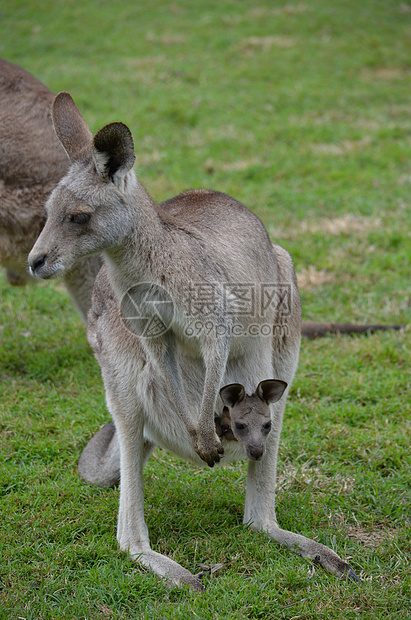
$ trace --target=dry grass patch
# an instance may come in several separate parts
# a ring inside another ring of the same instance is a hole
[[[365,81],[386,80],[401,80],[407,78],[411,75],[411,70],[407,68],[399,67],[378,67],[372,69],[368,68],[362,69],[360,73],[360,79]]]
[[[137,159],[137,166],[149,166],[159,162],[163,157],[164,153],[157,150],[153,150],[155,151],[143,153],[139,153]]]
[[[384,528],[385,529],[378,529],[368,530],[358,525],[348,527],[348,536],[360,542],[364,545],[375,549],[393,541],[396,538],[397,534],[396,530]]]
[[[125,59],[124,58],[123,62],[126,67],[133,68],[147,68],[159,65],[163,66],[166,62],[166,57],[163,55],[157,55],[155,56],[134,57]]]
[[[275,8],[259,7],[251,9],[242,15],[231,16],[227,15],[223,16],[222,20],[231,25],[237,24],[243,21],[247,21],[251,19],[265,19],[272,16],[289,15],[297,15],[305,12],[309,10],[308,5],[300,3],[295,5],[287,4],[283,6]]]
[[[338,474],[332,476],[326,475],[320,467],[313,466],[309,461],[301,466],[290,465],[278,474],[277,481],[277,492],[289,489],[293,487],[309,487],[313,489],[327,489],[332,487],[337,494],[350,494],[354,491],[355,485],[355,478]]]
[[[339,143],[335,143],[311,144],[311,150],[316,153],[320,154],[333,155],[344,155],[347,153],[354,152],[362,149],[370,145],[373,139],[369,136],[365,136],[365,137],[359,140],[349,140],[343,141]]]
[[[209,128],[192,128],[186,140],[186,144],[191,147],[203,147],[213,142],[222,140],[226,141],[247,140],[251,141],[255,138],[251,132],[241,131],[232,124],[228,124],[217,128],[213,127]],[[201,103],[193,102],[193,106],[195,107]]]
[[[350,127],[364,129],[370,132],[377,132],[382,129],[387,130],[403,129],[409,131],[411,123],[407,118],[399,120],[398,116],[401,115],[405,116],[409,113],[409,109],[405,110],[402,106],[394,106],[388,113],[380,114],[372,118],[360,117],[345,111],[331,109],[322,113],[312,112],[306,114],[296,115],[288,115],[288,121],[290,126],[299,127],[326,126],[341,123]],[[349,141],[338,143],[314,144],[309,147],[313,150],[326,153],[329,149],[336,154],[340,154],[347,150],[351,151],[368,146],[372,141],[371,135],[356,141]]]
[[[148,32],[145,37],[148,42],[159,43],[165,45],[176,45],[185,43],[188,39],[184,36],[176,34],[168,34],[158,35],[152,32]]]
[[[211,158],[206,160],[204,166],[205,170],[210,174],[218,170],[226,172],[234,172],[243,171],[251,167],[263,165],[256,157],[249,160],[238,160],[231,162],[218,162]]]
[[[256,50],[261,50],[268,53],[273,47],[286,49],[293,47],[297,44],[297,40],[295,37],[281,36],[251,36],[244,39],[239,43],[239,46],[242,51],[247,54],[253,54]]]
[[[356,235],[360,236],[372,231],[381,229],[382,223],[381,219],[377,217],[374,218],[356,215],[348,213],[340,217],[334,218],[325,218],[315,219],[308,217],[299,223],[293,222],[292,227],[288,228],[270,228],[270,234],[277,238],[284,239],[294,239],[309,234],[322,233],[333,236],[350,235]]]
[[[309,266],[296,274],[297,278],[298,288],[301,290],[310,290],[331,282],[335,282],[335,275],[328,272],[324,270],[317,270],[313,265],[309,265]]]
[[[269,9],[265,7],[256,7],[252,9],[247,12],[247,17],[263,18],[267,17],[271,15],[289,15],[298,14],[306,12],[308,8],[307,4],[299,4],[295,5],[288,4],[284,5],[284,6],[272,9]]]
[[[358,216],[353,214],[348,214],[337,218],[324,218],[319,220],[313,221],[308,220],[301,222],[301,233],[314,233],[321,232],[335,236],[364,233],[381,228],[381,219]]]

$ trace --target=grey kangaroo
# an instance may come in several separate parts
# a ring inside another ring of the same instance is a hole
[[[47,222],[28,258],[32,274],[45,279],[66,273],[81,258],[102,252],[105,262],[95,281],[91,310],[88,315],[88,338],[101,368],[108,406],[118,435],[121,481],[117,536],[120,548],[171,584],[188,584],[195,590],[204,589],[200,580],[181,565],[151,549],[143,505],[143,466],[156,444],[199,466],[219,465],[238,456],[228,441],[223,449],[214,424],[220,387],[234,382],[241,383],[250,395],[262,379],[273,377],[288,384],[282,398],[270,405],[272,428],[266,440],[264,457],[248,461],[244,522],[254,530],[265,532],[275,541],[322,565],[334,574],[358,579],[352,568],[328,547],[279,527],[274,513],[277,457],[285,400],[297,367],[301,335],[301,306],[291,259],[284,249],[271,243],[262,222],[243,205],[225,194],[208,190],[188,191],[159,205],[153,201],[133,174],[134,146],[130,130],[123,123],[110,123],[93,137],[69,93],[59,93],[51,108],[55,130],[72,164],[47,201]],[[123,299],[140,283],[145,283],[144,312],[138,316],[151,324],[164,302],[164,290],[173,302],[173,319],[154,338],[131,328],[121,311]],[[191,330],[193,314],[199,323],[212,329]],[[255,306],[247,306],[255,295]]]
[[[23,285],[32,278],[28,272],[27,255],[35,242],[46,220],[44,204],[51,191],[68,170],[67,157],[53,129],[51,121],[51,105],[55,95],[28,72],[0,58],[0,264],[6,271],[8,282],[13,285]],[[85,318],[91,302],[92,285],[100,267],[100,260],[96,257],[79,261],[75,268],[65,272],[63,276],[64,283],[83,319]]]

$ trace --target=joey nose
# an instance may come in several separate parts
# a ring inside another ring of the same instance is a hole
[[[259,460],[263,457],[264,453],[264,449],[263,447],[249,446],[248,451],[248,455],[251,460]]]

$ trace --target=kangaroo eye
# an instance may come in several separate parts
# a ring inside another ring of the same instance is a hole
[[[269,422],[265,424],[263,428],[267,431],[271,430],[271,429],[272,424],[270,420]]]
[[[237,423],[236,422],[235,427],[237,428],[235,429],[240,431],[245,429],[246,427],[246,425],[245,424]]]
[[[70,220],[72,222],[76,224],[84,225],[88,223],[89,222],[91,218],[91,214],[87,213],[76,213],[71,215]]]

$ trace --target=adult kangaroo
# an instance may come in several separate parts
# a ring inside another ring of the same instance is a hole
[[[116,428],[120,450],[121,485],[117,536],[120,548],[172,584],[189,584],[194,590],[204,589],[199,579],[177,563],[151,549],[143,508],[143,466],[156,444],[199,466],[219,464],[224,451],[215,430],[214,415],[220,410],[219,391],[222,385],[241,383],[249,395],[262,380],[273,378],[288,384],[282,398],[270,405],[272,425],[262,459],[248,461],[244,522],[254,530],[267,532],[274,540],[293,549],[337,575],[357,579],[353,569],[328,547],[278,526],[275,513],[275,491],[277,456],[286,396],[297,366],[301,335],[301,306],[291,259],[287,251],[272,245],[262,222],[243,205],[225,194],[207,190],[188,191],[157,206],[131,171],[135,157],[131,132],[123,123],[110,123],[93,137],[69,93],[60,93],[53,102],[52,114],[55,130],[71,161],[69,171],[53,191],[47,203],[47,222],[28,258],[32,275],[43,278],[64,274],[81,258],[102,252],[105,262],[95,281],[91,310],[88,315],[88,338],[101,367],[106,393],[106,400]],[[224,453],[224,464],[238,455],[228,441]]]
[[[13,285],[23,285],[32,278],[28,272],[27,257],[46,221],[44,205],[51,191],[68,170],[67,157],[53,129],[51,121],[51,105],[55,95],[50,90],[30,74],[19,67],[0,58],[0,266],[6,269],[7,281]],[[91,302],[91,293],[94,280],[100,267],[100,261],[96,256],[79,262],[74,269],[66,271],[63,277],[65,285],[84,320]]]

